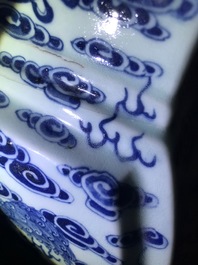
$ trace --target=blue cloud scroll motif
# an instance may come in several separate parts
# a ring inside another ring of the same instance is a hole
[[[152,194],[144,192],[141,188],[133,187],[128,184],[118,182],[112,175],[107,172],[101,172],[84,167],[72,168],[67,165],[61,165],[57,167],[61,174],[68,176],[72,183],[83,190],[87,196],[86,205],[90,210],[104,218],[110,221],[115,221],[119,218],[121,213],[126,209],[130,207],[147,207],[152,208],[158,206],[158,201],[157,197]]]
[[[70,203],[74,200],[71,194],[61,189],[57,183],[46,175],[42,170],[30,162],[30,158],[28,152],[23,148],[17,145],[8,137],[0,130],[0,166],[5,169],[9,176],[16,180],[19,183],[31,191],[43,196],[57,200],[66,203]]]
[[[120,71],[133,76],[140,77],[144,77],[161,76],[163,72],[161,67],[155,63],[151,62],[145,62],[133,56],[128,56],[122,51],[118,49],[113,48],[109,43],[103,40],[98,38],[94,38],[86,41],[83,37],[74,39],[71,43],[73,48],[79,53],[87,56],[96,62],[111,68],[115,70]]]
[[[17,194],[11,190],[4,184],[0,182],[0,201],[2,198],[3,202],[4,200],[8,200],[21,201],[21,197]]]
[[[86,265],[86,264],[76,259],[75,255],[70,248],[68,240],[63,232],[46,218],[44,216],[41,211],[38,211],[34,208],[27,205],[21,201],[18,202],[14,200],[6,201],[4,202],[0,197],[0,207],[3,212],[12,220],[15,225],[25,233],[30,240],[32,244],[41,250],[50,260],[59,261],[61,256],[65,264],[70,265]]]
[[[198,12],[198,4],[197,0],[178,0],[176,4],[174,0],[164,0],[166,1],[152,0],[154,1],[146,0],[141,1],[139,0],[126,0],[122,1],[118,0],[100,0],[96,1],[92,0],[87,1],[81,0],[69,1],[71,0],[62,0],[63,3],[68,7],[72,9],[78,7],[87,12],[92,12],[103,20],[111,22],[111,19],[115,20],[116,19],[119,25],[124,28],[133,28],[137,30],[145,36],[154,40],[163,41],[171,36],[169,30],[160,25],[158,18],[162,15],[169,14],[181,19],[185,20],[190,19],[195,16]]]
[[[34,13],[39,20],[44,23],[49,23],[53,20],[54,14],[53,9],[48,2],[48,0],[42,0],[38,1],[34,0],[7,0],[7,2],[20,3],[31,3]],[[39,7],[40,4],[42,4],[44,9],[44,11],[41,11],[41,9]]]
[[[4,108],[8,107],[8,106],[10,102],[10,101],[7,95],[1,91],[0,92],[0,108]]]
[[[70,243],[83,250],[88,250],[95,254],[106,262],[112,265],[117,265],[126,264],[111,254],[91,235],[86,227],[76,220],[69,218],[71,217],[57,215],[46,209],[36,210],[35,208],[31,207],[24,203],[18,194],[16,194],[2,183],[0,183],[0,208],[17,227],[23,231],[33,244],[43,252],[47,257],[53,261],[59,261],[61,257],[66,265],[87,265],[84,263],[77,259],[70,247]],[[129,248],[133,247],[143,240],[144,240],[146,247],[150,247],[158,249],[163,249],[167,247],[168,241],[165,237],[153,228],[140,228],[120,236],[112,235],[106,235],[106,240],[111,246],[119,248]]]
[[[138,229],[124,234],[120,236],[110,235],[106,237],[108,242],[113,246],[115,247],[124,248],[129,248],[133,247],[138,244],[143,240],[144,246],[146,247],[150,247],[158,249],[165,249],[168,245],[168,240],[160,233],[153,228],[141,228],[143,229]]]
[[[17,116],[21,121],[26,122],[28,126],[32,129],[33,129],[43,138],[48,141],[54,143],[56,143],[61,146],[65,148],[70,149],[74,148],[76,146],[77,142],[76,138],[72,135],[66,126],[60,121],[54,117],[49,115],[42,115],[38,113],[35,113],[30,110],[26,109],[21,109],[16,111]]]
[[[52,49],[57,50],[62,50],[64,45],[63,44],[62,40],[54,36],[51,36],[47,30],[47,29],[40,25],[34,23],[31,18],[24,14],[19,12],[13,7],[9,5],[5,4],[0,4],[0,28],[6,32],[11,36],[14,38],[22,40],[29,40],[35,44],[41,46],[47,46]]]
[[[41,211],[47,220],[48,220],[62,231],[69,242],[84,250],[89,250],[91,251],[102,258],[107,262],[113,265],[121,265],[122,263],[120,260],[112,255],[99,244],[94,237],[91,236],[88,231],[81,223],[77,222],[77,221],[65,216],[57,216],[51,212],[46,210]]]
[[[49,99],[73,109],[77,109],[80,105],[81,101],[83,100],[90,104],[99,104],[105,100],[105,96],[102,91],[95,87],[88,81],[84,78],[76,74],[68,68],[62,67],[53,68],[52,66],[38,66],[35,62],[31,61],[26,61],[22,56],[18,56],[12,57],[9,53],[5,52],[0,52],[0,63],[3,67],[7,67],[11,69],[16,73],[20,74],[21,79],[27,83],[34,88],[38,88],[44,91],[45,94]]]

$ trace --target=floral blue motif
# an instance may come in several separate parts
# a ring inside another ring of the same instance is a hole
[[[187,20],[193,18],[198,12],[198,0],[178,0],[176,4],[174,0],[166,0],[162,1],[156,0],[122,0],[124,1],[116,0],[100,0],[96,1],[92,0],[77,0],[73,1],[69,0],[62,0],[63,3],[68,7],[72,9],[78,7],[85,11],[92,12],[96,15],[102,19],[110,21],[112,19],[116,19],[121,27],[128,28],[133,28],[141,33],[145,36],[154,40],[163,41],[171,36],[170,32],[159,23],[158,17],[165,14],[169,14],[174,16],[180,19]]]
[[[0,4],[0,29],[4,30],[6,32],[11,36],[17,39],[24,40],[29,40],[33,42],[35,44],[41,46],[47,46],[52,49],[58,50],[62,50],[64,45],[63,44],[62,40],[56,37],[50,35],[48,31],[42,26],[34,23],[31,18],[26,15],[19,12],[13,7],[9,5],[4,4]]]
[[[57,168],[63,175],[68,176],[72,183],[83,190],[87,196],[86,205],[89,209],[104,218],[110,221],[115,221],[119,218],[121,213],[127,208],[132,207],[147,207],[152,208],[158,206],[158,199],[152,194],[144,192],[141,188],[133,187],[128,184],[118,182],[112,175],[107,172],[102,172],[94,170],[90,170],[89,168],[85,167],[72,168],[67,165],[61,165]]]
[[[121,71],[130,75],[138,77],[144,77],[161,76],[163,72],[161,67],[155,63],[146,61],[142,61],[134,56],[128,56],[122,51],[118,49],[113,48],[109,43],[103,40],[98,38],[94,38],[87,41],[82,37],[74,39],[71,43],[73,48],[79,53],[87,56],[98,63],[114,69],[114,70]]]
[[[14,179],[23,186],[31,191],[43,196],[57,200],[66,203],[71,203],[73,200],[72,194],[71,196],[69,192],[62,190],[56,182],[49,177],[39,168],[30,162],[30,158],[28,153],[25,149],[20,146],[16,145],[12,140],[0,131],[0,167],[4,168],[8,175]]]
[[[75,147],[77,143],[77,141],[74,136],[73,136],[65,125],[60,121],[54,117],[49,115],[42,115],[38,113],[35,113],[28,109],[21,109],[16,111],[17,116],[21,121],[26,122],[29,127],[29,128],[33,129],[41,136],[46,140],[53,143],[56,143],[61,146],[68,149],[68,148],[71,149]]]
[[[5,52],[0,52],[0,65],[7,67],[11,69],[16,73],[20,74],[21,79],[34,88],[38,88],[44,91],[45,94],[49,99],[73,109],[79,108],[82,99],[90,104],[97,104],[103,102],[105,99],[105,95],[99,89],[95,87],[88,81],[84,78],[76,74],[68,68],[62,67],[53,68],[52,66],[38,66],[35,62],[31,61],[26,61],[22,56],[18,56],[12,57],[9,53]]]
[[[31,3],[33,10],[36,16],[41,22],[45,23],[49,23],[53,20],[54,14],[53,9],[48,2],[48,0],[38,0],[40,1],[34,0],[7,0],[7,2],[20,3]],[[42,4],[44,8],[44,11],[41,11],[39,7],[40,4]]]
[[[159,249],[165,249],[168,245],[168,240],[161,234],[153,228],[141,228],[143,229],[139,229],[117,236],[113,235],[109,235],[106,237],[108,242],[115,247],[124,248],[129,248],[133,247],[138,244],[140,244],[143,239],[144,246]]]
[[[4,108],[8,107],[8,106],[10,102],[9,98],[8,97],[4,92],[0,91],[0,108]]]

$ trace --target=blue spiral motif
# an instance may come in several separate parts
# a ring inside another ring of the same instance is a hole
[[[39,2],[34,0],[7,0],[8,2],[19,3],[31,3],[34,13],[39,20],[44,23],[49,23],[53,20],[54,14],[53,9],[48,2],[48,0],[41,0]],[[44,11],[41,11],[39,8],[38,4],[42,3],[44,7]]]
[[[90,210],[104,218],[110,221],[116,221],[119,217],[122,212],[127,208],[132,207],[148,207],[150,208],[158,206],[158,201],[157,197],[151,194],[144,192],[141,188],[133,187],[131,185],[119,182],[112,175],[107,172],[102,172],[90,170],[86,167],[72,168],[67,165],[59,165],[58,168],[59,172],[65,176],[68,176],[72,183],[83,190],[87,196],[86,205]]]
[[[8,200],[21,201],[21,197],[17,194],[9,189],[6,185],[0,182],[0,200],[6,201]]]
[[[65,216],[57,216],[53,214],[53,213],[43,209],[42,213],[45,217],[47,219],[57,226],[64,234],[69,241],[70,242],[80,248],[84,250],[89,250],[93,252],[95,254],[99,256],[109,263],[112,264],[121,265],[122,263],[121,261],[112,255],[107,251],[90,235],[88,231],[83,225],[78,222],[77,221]]]
[[[53,261],[58,261],[61,255],[66,265],[86,265],[85,263],[78,261],[73,253],[70,248],[69,242],[62,231],[57,227],[45,218],[43,214],[32,207],[27,206],[25,203],[12,200],[4,202],[0,199],[0,207],[3,212],[9,217],[18,228],[22,230],[35,246],[41,250],[47,257]]]
[[[5,169],[8,174],[19,183],[31,191],[50,198],[67,203],[70,203],[74,200],[71,194],[61,189],[57,183],[46,175],[42,170],[30,162],[30,158],[28,152],[22,147],[16,145],[13,141],[0,131],[0,166]]]
[[[35,44],[41,46],[47,46],[52,49],[58,50],[62,50],[64,45],[63,44],[62,40],[54,36],[51,36],[47,30],[42,26],[34,23],[31,18],[26,15],[19,12],[13,7],[9,5],[4,4],[0,4],[0,28],[6,32],[11,36],[14,38],[22,40],[29,40],[31,41]],[[36,8],[36,2],[32,5]]]
[[[7,95],[1,91],[0,92],[0,108],[5,108],[9,106],[10,101]]]
[[[31,61],[27,61],[21,56],[12,57],[9,53],[5,52],[0,52],[0,63],[3,67],[7,67],[11,69],[15,72],[19,74],[22,80],[29,84],[30,86],[44,90],[45,95],[51,100],[76,110],[80,106],[81,100],[83,100],[90,104],[97,104],[103,102],[105,99],[105,95],[99,89],[95,87],[88,81],[84,78],[76,74],[72,71],[64,67],[60,67],[54,68],[51,66],[43,66],[39,67],[36,63]]]
[[[170,31],[159,24],[158,17],[162,14],[169,14],[174,16],[180,19],[187,20],[192,18],[197,15],[198,11],[198,4],[197,0],[178,0],[176,4],[174,0],[165,0],[167,1],[152,0],[154,1],[146,0],[141,1],[137,0],[127,0],[123,1],[115,0],[97,0],[99,1],[90,0],[86,1],[82,0],[77,0],[73,1],[67,0],[62,0],[63,3],[68,7],[73,9],[79,7],[85,11],[92,12],[99,17],[104,20],[111,21],[111,19],[115,20],[116,19],[119,25],[124,28],[133,28],[137,30],[145,36],[154,40],[163,41],[171,36]]]
[[[65,148],[70,149],[75,147],[77,143],[77,141],[64,124],[60,121],[54,117],[49,115],[42,115],[38,113],[34,113],[30,110],[26,109],[21,109],[16,111],[17,116],[21,121],[26,122],[28,126],[32,129],[33,129],[41,136],[46,140],[53,143],[56,143],[61,146]]]
[[[144,62],[135,57],[131,56],[127,56],[124,52],[118,49],[113,48],[109,43],[103,40],[98,38],[94,38],[87,41],[83,37],[74,39],[71,43],[73,48],[79,53],[87,56],[97,62],[118,71],[121,71],[130,75],[141,77],[145,77],[158,76],[162,75],[162,70],[160,66],[152,62]]]
[[[122,248],[129,248],[133,247],[138,244],[143,240],[143,242],[146,247],[150,247],[158,249],[165,249],[168,245],[168,240],[160,233],[153,228],[142,228],[144,229],[140,229],[129,232],[120,236],[116,236],[112,235],[107,236],[107,240],[112,246]]]

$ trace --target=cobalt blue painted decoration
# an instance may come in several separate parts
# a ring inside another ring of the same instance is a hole
[[[119,218],[121,214],[126,208],[133,207],[147,207],[152,208],[158,206],[158,199],[152,194],[144,192],[141,188],[133,187],[128,184],[119,182],[112,175],[105,171],[101,172],[100,171],[92,170],[86,167],[71,168],[70,166],[66,165],[61,165],[57,167],[61,174],[68,176],[72,183],[78,187],[82,189],[87,196],[86,205],[90,210],[104,218],[110,221],[115,221]]]
[[[77,38],[71,42],[73,48],[79,53],[87,56],[96,62],[111,68],[115,70],[119,71],[138,77],[144,77],[161,76],[163,72],[160,66],[152,62],[144,62],[133,56],[128,56],[122,51],[118,49],[113,48],[109,43],[103,40],[98,38],[94,38],[86,41],[83,37],[79,37],[81,38]]]
[[[167,29],[160,25],[159,20],[160,16],[167,14],[172,15],[180,19],[187,20],[193,18],[198,12],[198,0],[179,0],[176,6],[175,0],[164,0],[166,1],[152,0],[154,1],[146,0],[141,1],[139,0],[126,0],[122,1],[118,0],[100,0],[96,1],[92,0],[84,1],[86,0],[77,0],[73,1],[69,0],[62,0],[63,3],[68,7],[72,9],[78,7],[87,12],[92,12],[99,17],[104,20],[110,23],[112,18],[115,22],[116,19],[119,26],[126,28],[133,28],[141,33],[145,36],[154,40],[163,41],[171,36],[170,31],[172,29]]]
[[[73,136],[65,125],[60,121],[54,117],[49,115],[42,115],[38,113],[35,113],[30,110],[26,109],[21,109],[16,111],[17,116],[21,121],[26,122],[29,127],[30,128],[35,130],[41,137],[50,142],[55,143],[56,143],[61,146],[68,149],[68,148],[71,149],[75,147],[77,143],[77,141],[74,136]]]
[[[127,106],[128,96],[128,90],[129,89],[125,88],[125,94],[124,99],[118,102],[117,103],[115,107],[115,113],[118,114],[121,109],[125,111],[126,113],[135,117],[140,116],[142,116],[148,120],[155,120],[157,115],[155,110],[154,109],[152,113],[147,113],[149,112],[145,111],[145,107],[142,100],[142,96],[144,95],[145,91],[149,89],[151,85],[151,78],[148,78],[148,82],[138,94],[137,97],[136,103],[137,106],[135,110],[129,110]]]
[[[53,19],[54,16],[53,9],[48,2],[48,0],[38,0],[40,1],[32,0],[7,0],[7,2],[20,3],[31,3],[34,13],[39,20],[44,23],[50,23]],[[44,11],[41,11],[38,4],[42,4],[43,8],[44,6]]]
[[[19,12],[13,7],[9,5],[4,4],[0,4],[0,29],[4,30],[6,32],[11,36],[17,39],[24,40],[29,40],[33,42],[35,44],[41,46],[47,46],[52,49],[57,50],[62,50],[64,45],[63,44],[62,40],[56,37],[50,35],[46,28],[40,25],[34,23],[31,18],[26,15]],[[35,2],[34,5],[36,4]]]
[[[6,185],[0,182],[0,200],[8,200],[21,201],[21,197],[17,194],[9,189]]]
[[[143,229],[138,229],[124,234],[120,236],[116,236],[112,235],[106,236],[107,240],[112,246],[122,248],[130,248],[135,246],[135,245],[143,243],[145,247],[150,247],[158,249],[165,249],[168,245],[168,240],[161,234],[153,228],[141,228]]]
[[[56,182],[50,178],[40,169],[36,166],[30,162],[30,158],[28,152],[23,148],[17,145],[8,137],[0,130],[0,167],[4,168],[10,177],[14,179],[23,186],[31,191],[43,196],[67,203],[71,203],[73,200],[72,194],[71,196],[69,192],[62,190]]]
[[[49,259],[58,261],[61,255],[66,265],[86,265],[86,264],[76,259],[74,254],[70,248],[70,243],[83,250],[89,250],[110,264],[121,265],[123,262],[111,254],[103,247],[96,240],[89,232],[86,227],[77,221],[66,216],[62,216],[56,215],[52,212],[46,209],[38,210],[25,204],[18,195],[14,193],[8,188],[4,184],[0,183],[0,208],[13,222],[18,228],[22,230],[35,246],[37,246]],[[106,239],[110,245],[119,248],[131,248],[143,242],[146,247],[150,247],[158,249],[163,249],[167,247],[168,243],[167,239],[153,228],[141,228],[143,229],[138,229],[120,236],[111,235],[107,235]]]
[[[111,116],[104,119],[100,121],[97,127],[98,128],[102,138],[102,140],[97,142],[92,140],[92,134],[93,126],[91,122],[86,123],[82,121],[79,122],[81,130],[85,133],[87,137],[87,141],[90,147],[95,148],[99,148],[103,146],[107,143],[112,143],[115,154],[121,162],[132,162],[138,160],[143,166],[148,167],[154,167],[157,159],[155,155],[150,161],[146,161],[142,156],[142,152],[135,144],[144,138],[144,133],[131,137],[131,141],[128,145],[131,149],[131,155],[122,155],[119,147],[122,135],[116,130],[113,134],[114,136],[112,137],[112,131],[106,129],[108,125],[116,121],[119,116],[120,112],[124,110],[127,114],[135,116],[139,116],[141,115],[149,119],[155,119],[156,115],[155,111],[151,114],[145,112],[145,108],[142,102],[141,98],[143,94],[149,87],[151,83],[150,77],[148,83],[140,92],[137,97],[137,106],[136,110],[132,111],[128,109],[126,105],[128,97],[128,91],[129,90],[125,89],[125,95],[124,99],[118,102],[115,106],[114,112]]]
[[[90,235],[88,231],[83,225],[78,222],[77,221],[65,216],[57,216],[51,212],[46,210],[42,210],[42,213],[45,217],[48,220],[62,231],[67,239],[69,240],[69,242],[82,249],[83,250],[89,250],[91,251],[102,258],[107,262],[111,264],[120,265],[123,263],[118,259],[112,255],[106,250]]]
[[[66,265],[86,265],[85,263],[78,261],[73,253],[70,248],[68,240],[63,232],[56,226],[45,218],[41,211],[38,211],[32,207],[30,207],[24,203],[20,201],[19,203],[14,200],[6,201],[0,200],[0,207],[3,212],[12,220],[15,225],[25,233],[32,243],[34,245],[42,251],[49,259],[57,261],[62,257]]]
[[[121,154],[119,148],[119,144],[120,138],[121,136],[119,132],[115,131],[115,137],[111,138],[105,128],[104,128],[107,123],[111,122],[116,119],[117,115],[115,115],[110,118],[105,119],[100,122],[99,125],[100,132],[102,133],[103,137],[103,138],[100,142],[96,142],[92,141],[91,137],[92,129],[92,125],[89,121],[85,127],[85,124],[84,126],[82,121],[80,121],[80,126],[82,130],[87,136],[87,141],[89,145],[93,148],[98,148],[103,146],[108,142],[113,144],[115,154],[121,162],[132,162],[137,160],[143,165],[146,167],[154,167],[156,163],[156,156],[155,156],[149,161],[144,160],[142,156],[142,152],[136,146],[136,142],[140,141],[144,136],[144,134],[143,133],[139,135],[132,137],[131,138],[130,146],[131,148],[131,155],[126,156]]]
[[[5,108],[9,106],[10,101],[7,95],[1,91],[0,92],[0,108]]]
[[[0,52],[0,65],[7,67],[11,69],[16,73],[20,74],[21,79],[34,88],[37,88],[43,90],[45,94],[49,99],[73,109],[78,109],[82,100],[83,100],[90,104],[97,104],[103,102],[105,99],[105,95],[99,89],[95,87],[88,81],[84,78],[76,74],[68,68],[62,67],[53,68],[52,66],[38,66],[35,62],[31,61],[26,61],[22,56],[18,56],[12,57],[9,53],[5,52]]]

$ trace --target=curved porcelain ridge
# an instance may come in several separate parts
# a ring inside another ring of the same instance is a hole
[[[198,4],[196,0],[144,1],[115,0],[107,1],[74,1],[60,0],[55,3],[51,0],[36,1],[10,0],[0,2],[0,27],[1,31],[0,48],[0,207],[20,230],[52,261],[57,265],[124,264],[165,265],[170,265],[173,241],[174,208],[173,201],[172,174],[168,151],[164,139],[171,114],[170,106],[176,92],[189,58],[197,36]]]

